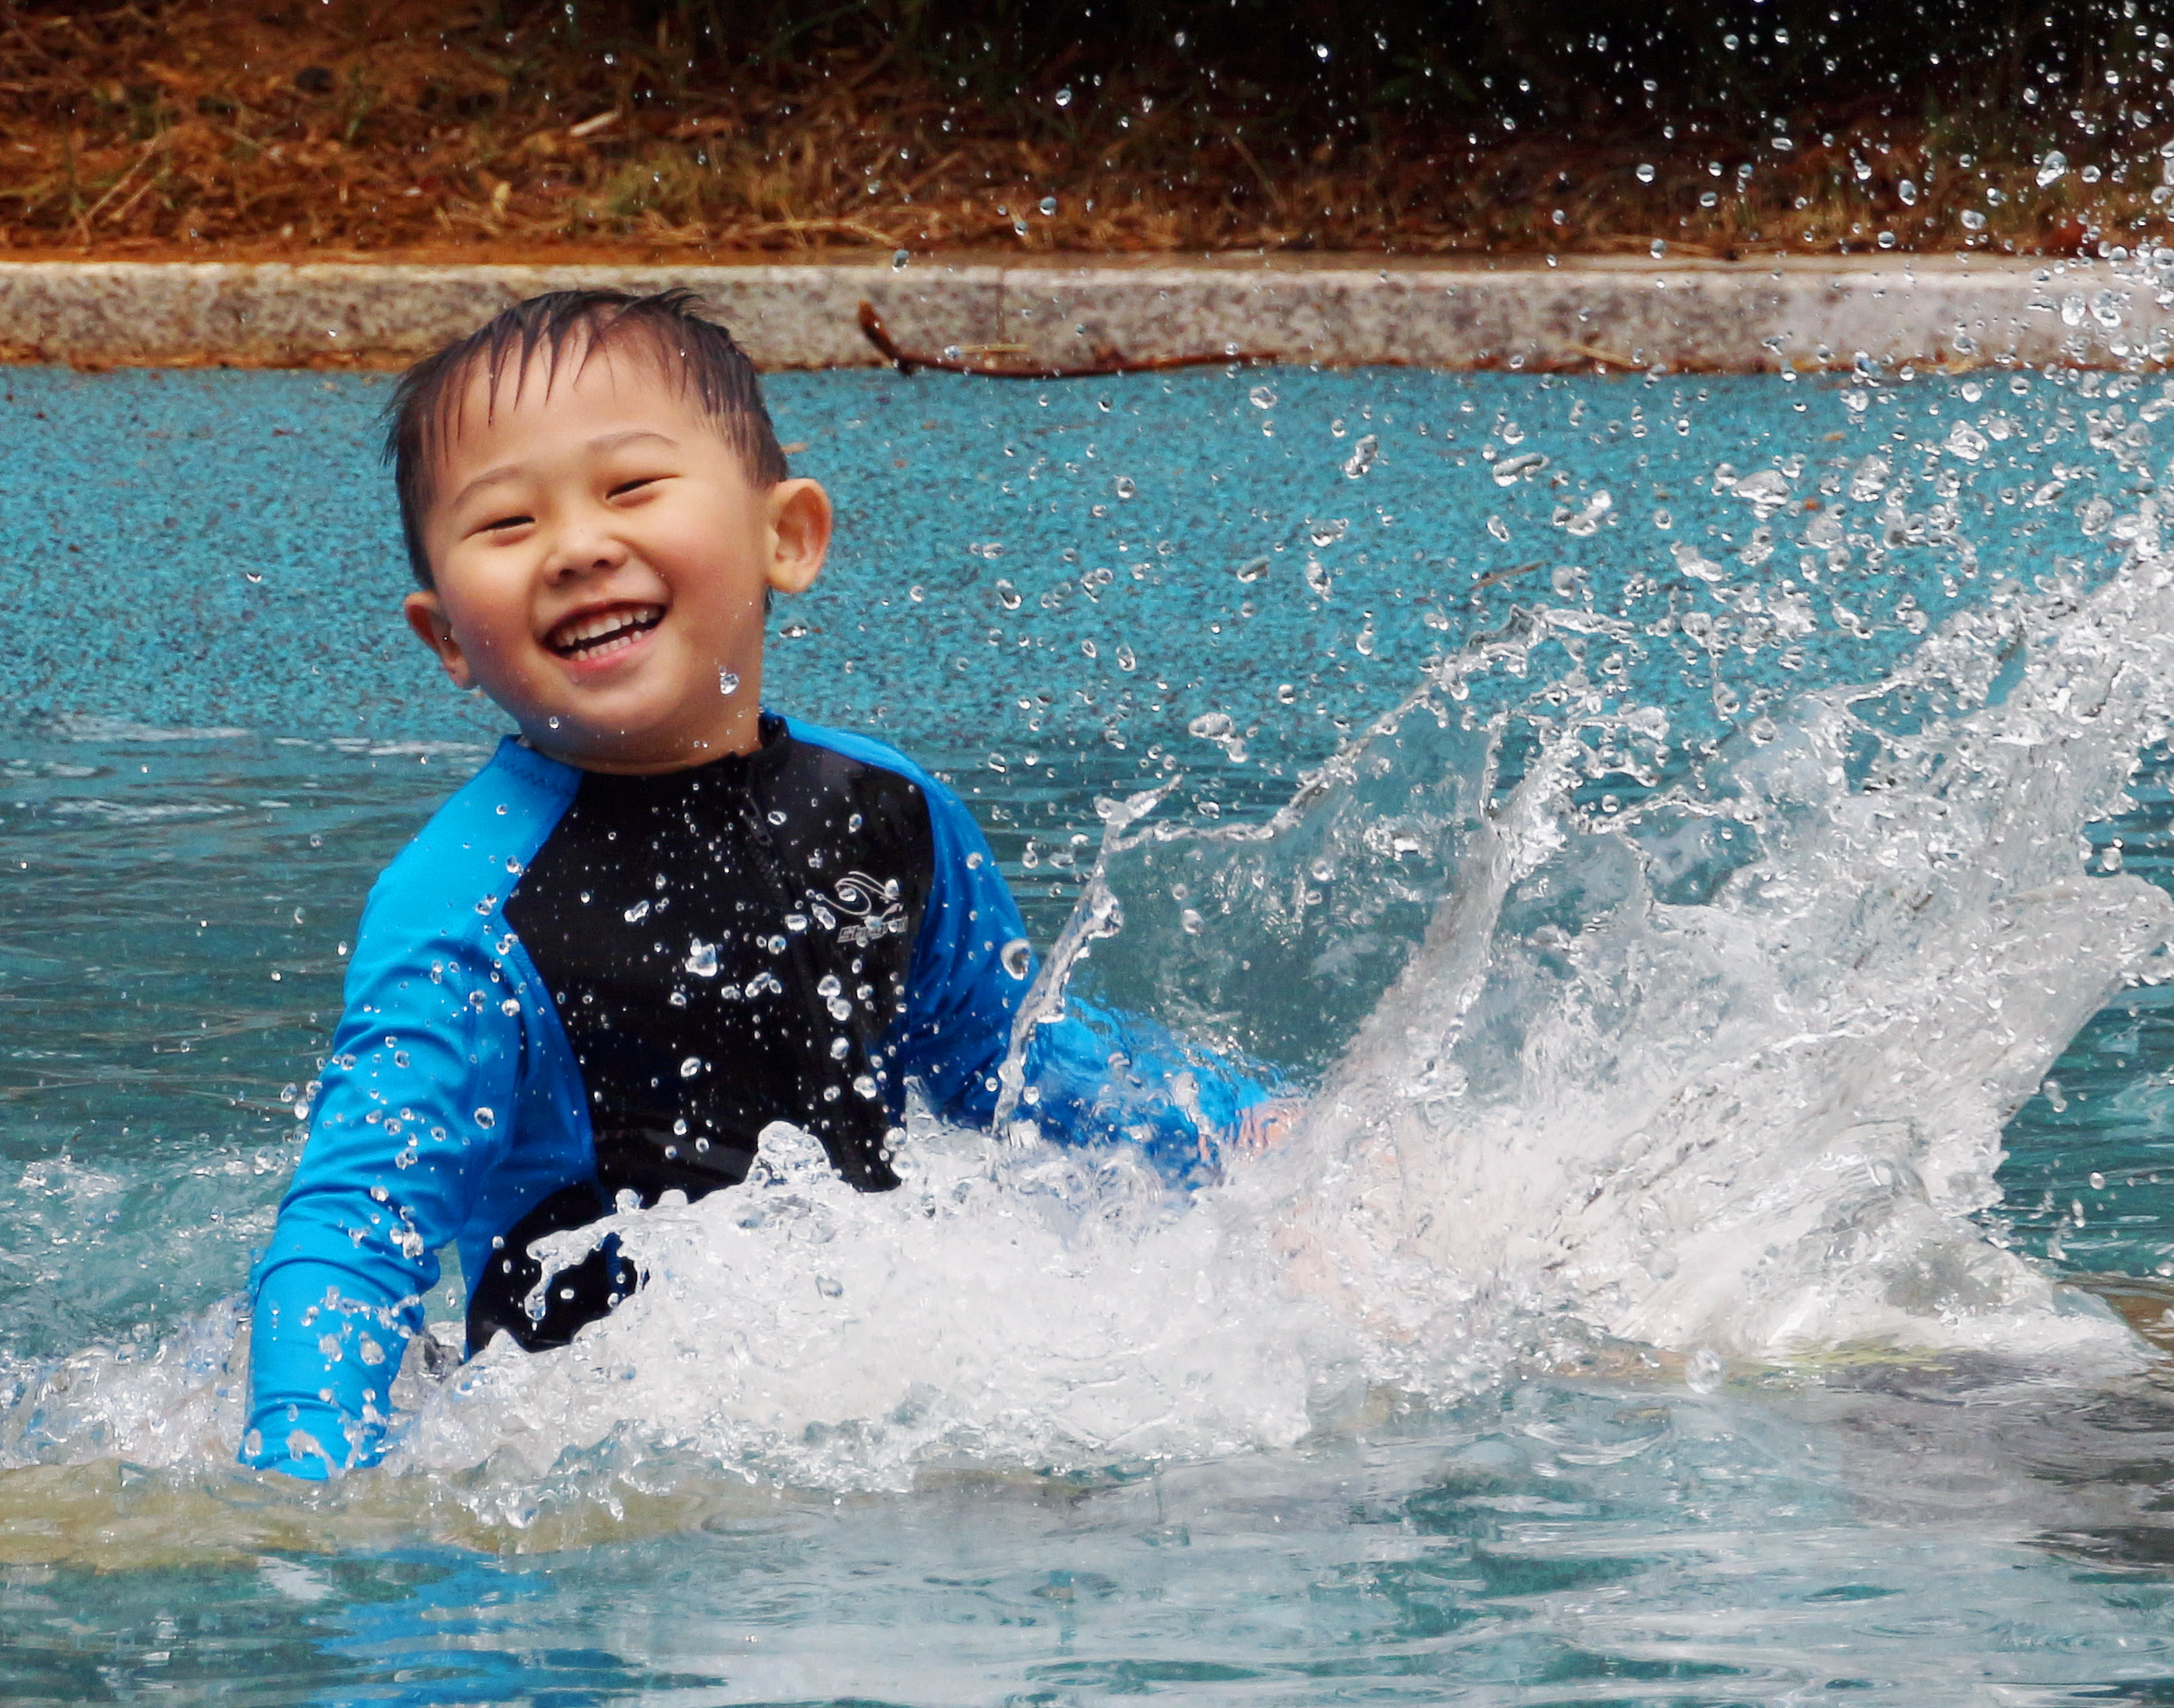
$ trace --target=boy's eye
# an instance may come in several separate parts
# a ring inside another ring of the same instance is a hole
[[[628,495],[656,483],[662,477],[640,477],[617,484],[609,489],[609,497],[615,498]]]
[[[480,532],[488,532],[502,531],[531,525],[534,519],[531,516],[522,513],[495,518],[483,524]]]

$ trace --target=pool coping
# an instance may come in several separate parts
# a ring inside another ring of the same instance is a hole
[[[907,349],[993,353],[997,359],[1049,366],[1244,352],[1278,362],[1547,370],[1805,371],[1850,367],[1862,356],[1885,366],[2069,365],[2155,368],[2174,351],[2174,291],[2135,268],[2085,260],[1959,257],[1768,257],[1735,262],[1616,257],[1445,259],[1352,256],[1026,258],[982,253],[893,258],[859,254],[818,261],[623,264],[422,264],[349,259],[298,263],[0,261],[0,360],[75,365],[400,366],[479,324],[500,307],[537,291],[592,284],[644,291],[684,284],[709,297],[760,365],[777,370],[866,367],[880,362],[855,320],[860,304],[871,303]]]

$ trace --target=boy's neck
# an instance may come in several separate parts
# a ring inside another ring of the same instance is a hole
[[[752,754],[764,745],[763,714],[759,703],[754,703],[722,727],[689,738],[683,746],[652,754],[605,754],[567,751],[524,730],[519,738],[522,743],[542,754],[575,769],[602,775],[631,776],[662,776],[697,768],[730,756]]]

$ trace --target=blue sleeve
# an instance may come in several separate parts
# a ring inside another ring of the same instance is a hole
[[[388,1393],[408,1338],[423,1326],[422,1298],[438,1280],[437,1252],[466,1221],[475,1181],[495,1164],[511,1134],[519,1068],[520,1025],[506,1013],[510,989],[477,932],[447,916],[436,932],[382,880],[366,909],[346,988],[346,1006],[315,1097],[311,1132],[270,1244],[254,1272],[251,1410],[241,1451],[244,1462],[313,1479],[376,1459],[389,1413]]]
[[[909,979],[906,1013],[895,1035],[900,1073],[920,1082],[933,1110],[946,1119],[979,1127],[991,1124],[998,1099],[998,1079],[1016,1015],[1037,972],[1017,905],[977,825],[954,794],[917,771],[927,803],[934,847],[934,873]],[[1052,1140],[1070,1144],[1136,1142],[1166,1178],[1191,1184],[1214,1170],[1218,1141],[1234,1130],[1244,1110],[1274,1095],[1259,1078],[1146,1020],[1109,1013],[1068,997],[1064,1017],[1038,1025],[1026,1051],[1021,1113]]]
[[[1068,995],[1063,1018],[1038,1025],[1026,1051],[1020,1113],[1048,1137],[1068,1144],[1133,1142],[1165,1179],[1177,1185],[1197,1185],[1214,1177],[1219,1165],[1221,1144],[1235,1134],[1244,1111],[1277,1095],[1268,1076],[1176,1035],[1152,1019],[1101,1008]]]

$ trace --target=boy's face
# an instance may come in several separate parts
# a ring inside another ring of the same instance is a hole
[[[757,745],[765,592],[804,590],[820,569],[831,528],[829,500],[813,480],[758,485],[721,430],[637,343],[589,354],[570,347],[549,377],[539,354],[516,397],[510,375],[500,381],[494,406],[485,375],[472,376],[440,458],[423,532],[436,586],[408,596],[405,615],[459,688],[479,686],[513,717],[534,747],[585,769],[628,773],[673,770]]]

